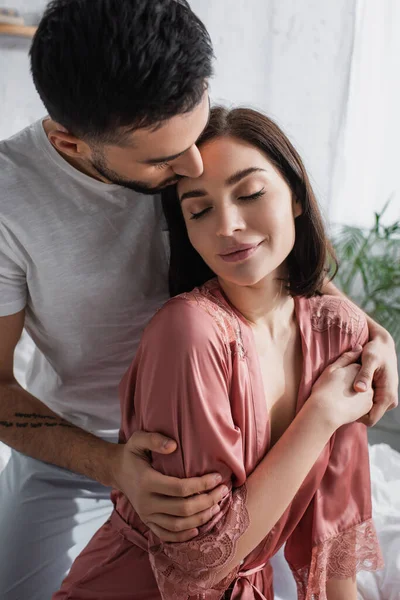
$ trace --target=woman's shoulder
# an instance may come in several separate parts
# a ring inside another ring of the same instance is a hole
[[[190,292],[181,294],[170,299],[160,308],[145,330],[145,335],[156,332],[162,332],[176,341],[185,339],[197,344],[218,339],[230,350],[233,343],[237,343],[240,336],[240,329],[237,316],[224,299],[216,280],[212,280],[204,285],[194,289]]]
[[[349,300],[347,298],[329,295],[321,295],[305,299],[308,305],[312,329],[318,332],[328,332],[331,330],[338,330],[356,340],[360,338],[363,332],[367,327],[366,317],[362,310]]]

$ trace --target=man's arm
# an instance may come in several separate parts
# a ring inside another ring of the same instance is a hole
[[[1,404],[0,415],[0,439],[9,446],[32,457],[85,475],[105,485],[112,485],[112,475],[110,471],[108,453],[110,444],[101,440],[82,430],[61,418],[36,398],[22,388],[14,378],[13,369],[13,359],[15,347],[21,335],[24,323],[24,310],[16,314],[0,318],[0,400]]]
[[[388,332],[368,315],[366,315],[368,325],[370,340],[364,347],[361,359],[362,366],[354,382],[354,390],[359,391],[364,391],[371,385],[374,389],[374,405],[369,414],[359,421],[368,426],[374,426],[387,411],[398,406],[398,385],[399,381],[396,350],[394,340]],[[346,297],[332,282],[326,282],[323,289],[323,293],[338,296]]]
[[[14,378],[13,369],[14,350],[23,330],[25,315],[22,311],[16,314],[0,318],[0,440],[12,448],[36,459],[82,474],[107,486],[112,486],[122,490],[142,517],[156,523],[178,533],[168,533],[168,541],[185,541],[198,533],[197,528],[211,519],[211,509],[221,500],[222,494],[213,475],[181,481],[157,473],[142,457],[149,451],[167,454],[175,450],[176,442],[169,442],[163,435],[142,433],[134,434],[127,444],[119,445],[107,442],[71,424],[49,409],[45,404],[22,388]]]

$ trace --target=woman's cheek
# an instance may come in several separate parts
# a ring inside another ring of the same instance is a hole
[[[293,220],[293,216],[291,212],[287,210],[282,206],[277,206],[274,212],[269,206],[264,215],[265,216],[264,221],[265,227],[274,235],[278,235],[287,231],[289,225]]]
[[[210,266],[213,260],[213,252],[210,246],[210,241],[204,230],[202,231],[200,227],[195,233],[191,234],[189,232],[189,239],[191,243],[194,248],[206,263]]]
[[[202,237],[200,232],[199,229],[195,232],[194,228],[189,225],[188,228],[188,235],[190,242],[196,251],[200,254],[201,254],[201,241]]]

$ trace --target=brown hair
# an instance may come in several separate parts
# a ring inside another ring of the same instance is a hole
[[[295,244],[287,259],[288,271],[287,289],[292,296],[310,296],[320,293],[322,283],[332,267],[332,279],[337,271],[337,263],[333,248],[327,238],[321,214],[308,176],[299,154],[279,127],[268,117],[254,110],[245,108],[229,109],[222,107],[214,107],[211,111],[209,124],[198,142],[199,147],[216,137],[229,136],[246,142],[262,151],[279,172],[289,186],[295,198],[302,205],[302,214],[295,219]],[[170,259],[169,282],[171,295],[186,292],[204,283],[215,275],[190,243],[175,186],[164,191],[162,195],[163,208],[169,228],[171,254]]]

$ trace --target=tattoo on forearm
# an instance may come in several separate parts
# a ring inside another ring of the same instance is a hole
[[[20,413],[18,412],[14,414],[17,417],[23,418],[38,419],[57,420],[57,417],[48,415],[41,415],[34,413]]]
[[[0,427],[10,428],[14,427],[19,428],[53,428],[57,427],[74,428],[74,425],[56,416],[44,415],[33,413],[21,413],[17,412],[14,416],[20,420],[16,421],[0,420]]]

